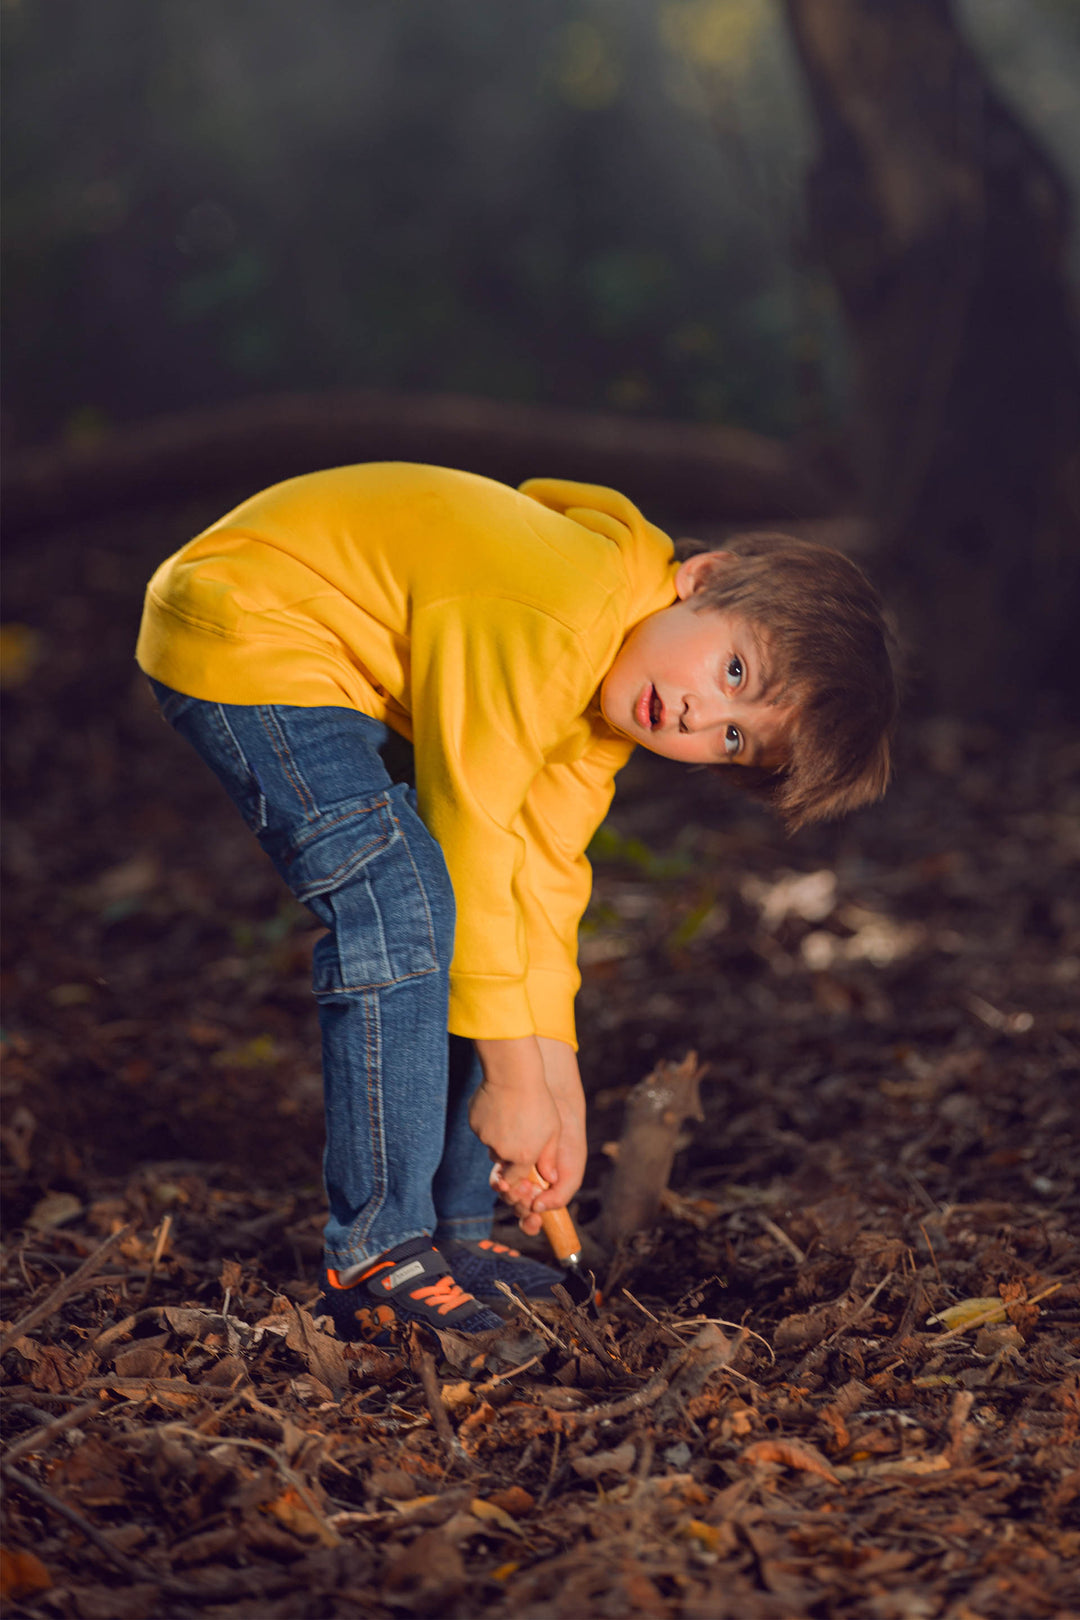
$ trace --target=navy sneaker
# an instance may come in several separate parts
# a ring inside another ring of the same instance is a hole
[[[335,1269],[323,1267],[323,1294],[314,1311],[332,1317],[337,1335],[342,1339],[389,1342],[389,1329],[395,1321],[416,1321],[436,1329],[450,1328],[463,1333],[478,1333],[506,1326],[501,1318],[483,1306],[455,1280],[448,1262],[426,1237],[419,1237],[388,1250],[359,1276],[342,1285]]]
[[[508,1303],[495,1285],[499,1280],[511,1288],[518,1287],[527,1296],[550,1299],[552,1286],[564,1282],[565,1276],[563,1272],[524,1256],[519,1251],[488,1238],[474,1243],[452,1239],[439,1242],[439,1249],[451,1266],[454,1274],[463,1287],[470,1289],[478,1298]]]

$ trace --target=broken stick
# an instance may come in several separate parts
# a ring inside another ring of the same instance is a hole
[[[662,1195],[667,1188],[682,1126],[686,1119],[704,1120],[698,1087],[708,1068],[698,1065],[696,1052],[689,1052],[681,1064],[662,1060],[629,1094],[613,1175],[604,1202],[602,1224],[605,1240],[612,1245],[652,1225],[659,1214]]]

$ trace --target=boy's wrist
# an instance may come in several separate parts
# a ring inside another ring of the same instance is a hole
[[[474,1044],[482,1067],[485,1084],[496,1087],[517,1087],[532,1080],[544,1078],[544,1068],[536,1036],[526,1036],[508,1039],[476,1040]]]

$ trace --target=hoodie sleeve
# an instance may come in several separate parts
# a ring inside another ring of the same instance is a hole
[[[558,767],[545,767],[545,756],[555,749],[568,721],[583,712],[596,681],[591,662],[574,631],[537,607],[513,599],[470,596],[426,606],[415,615],[412,639],[412,705],[420,814],[443,850],[454,890],[457,920],[451,975],[450,1029],[472,1038],[508,1038],[536,1032],[529,972],[559,979],[560,1029],[572,1040],[576,920],[588,895],[588,869],[574,849],[580,829],[572,827],[575,795],[563,798]],[[583,819],[588,821],[601,796],[598,786]]]
[[[578,927],[591,893],[592,872],[584,851],[607,811],[613,795],[615,774],[631,754],[633,744],[616,739],[596,742],[583,758],[572,763],[549,765],[534,778],[519,819],[525,852],[517,883],[517,894],[525,928],[528,956],[526,988],[535,1032],[575,1044],[574,1000],[580,984],[577,956]]]

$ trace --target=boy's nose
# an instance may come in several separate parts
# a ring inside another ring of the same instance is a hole
[[[687,729],[693,732],[700,732],[715,728],[724,721],[723,706],[721,698],[705,699],[688,694],[684,701],[683,722]]]

